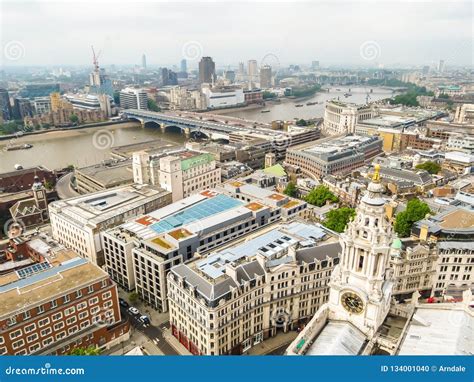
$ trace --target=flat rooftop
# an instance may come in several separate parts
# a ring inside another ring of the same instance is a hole
[[[106,272],[89,262],[85,259],[78,256],[75,252],[68,250],[63,250],[55,254],[55,256],[42,263],[37,263],[0,277],[0,298],[2,302],[0,305],[0,317],[12,315],[12,313],[21,309],[48,301],[54,297],[61,294],[70,289],[89,284],[107,277]]]
[[[92,179],[99,183],[105,187],[110,187],[124,182],[125,181],[133,182],[132,161],[129,159],[126,160],[107,162],[86,167],[75,170],[79,174]]]
[[[145,151],[150,155],[154,155],[162,153],[171,150],[177,149],[181,146],[174,142],[161,139],[154,140],[134,143],[120,146],[112,147],[111,151],[112,155],[113,155],[125,158],[131,158],[134,152]]]
[[[435,304],[435,306],[421,306],[417,308],[413,317],[409,325],[405,336],[400,346],[399,355],[474,355],[474,315],[472,310],[463,309],[457,304]]]
[[[68,219],[72,219],[81,224],[99,224],[140,206],[170,192],[163,189],[147,185],[128,185],[72,198],[65,200],[55,201],[49,205],[51,211],[61,215],[66,215]]]
[[[330,139],[320,140],[316,142],[311,142],[289,148],[289,150],[298,151],[302,151],[315,157],[323,159],[327,159],[334,156],[341,155],[352,152],[357,153],[362,152],[364,148],[376,142],[381,141],[379,137],[372,136],[352,135],[340,137]]]
[[[196,261],[196,268],[212,279],[220,278],[225,272],[225,267],[227,263],[231,263],[241,259],[253,256],[259,253],[269,258],[286,250],[297,243],[308,246],[312,246],[325,237],[326,233],[320,228],[314,225],[306,224],[299,222],[293,222],[285,226],[275,229],[250,239],[243,243],[209,255],[203,260]]]
[[[452,212],[447,214],[440,220],[439,225],[443,228],[447,229],[464,228],[474,228],[474,211],[470,211],[462,209],[457,209]]]

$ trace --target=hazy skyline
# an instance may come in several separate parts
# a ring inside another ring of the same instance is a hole
[[[91,45],[102,51],[100,61],[102,65],[140,64],[142,54],[146,53],[148,66],[178,64],[183,57],[197,59],[201,54],[212,56],[218,67],[252,59],[260,60],[268,53],[276,54],[282,64],[295,63],[308,63],[317,59],[324,65],[360,65],[369,66],[402,64],[427,65],[444,58],[447,65],[473,65],[472,3],[457,1],[396,1],[268,2],[186,2],[65,1],[58,2],[36,1],[2,1],[0,11],[2,58],[2,65],[91,65]],[[197,60],[190,60],[190,67],[196,66]]]

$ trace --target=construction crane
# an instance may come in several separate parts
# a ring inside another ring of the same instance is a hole
[[[93,63],[95,70],[97,70],[99,69],[99,65],[98,60],[100,56],[101,52],[100,50],[97,54],[96,54],[93,46],[91,45],[93,56]]]

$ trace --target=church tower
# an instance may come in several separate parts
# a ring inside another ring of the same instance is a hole
[[[47,219],[48,210],[47,207],[47,196],[45,188],[43,184],[40,180],[38,176],[34,176],[34,181],[32,187],[33,197],[35,201],[35,203],[39,210],[41,210],[42,218],[43,220]]]
[[[349,223],[345,233],[341,234],[340,241],[342,247],[339,264],[335,269],[331,277],[329,303],[329,318],[333,320],[341,320],[348,321],[353,324],[370,338],[375,334],[387,315],[390,307],[392,287],[391,276],[391,271],[389,267],[390,249],[392,237],[392,228],[385,211],[385,201],[382,196],[385,187],[380,183],[380,166],[376,165],[372,180],[356,211],[356,218]]]

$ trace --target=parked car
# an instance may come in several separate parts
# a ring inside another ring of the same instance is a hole
[[[129,305],[127,301],[121,298],[119,298],[119,303],[122,307],[127,308],[129,307]]]
[[[128,310],[129,313],[133,315],[139,315],[140,313],[138,309],[134,307],[130,307]]]
[[[139,321],[144,324],[148,325],[150,324],[150,320],[147,315],[142,315],[139,317]]]

